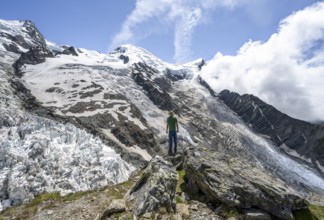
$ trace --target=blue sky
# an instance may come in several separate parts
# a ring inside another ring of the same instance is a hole
[[[199,58],[211,59],[219,51],[224,54],[233,55],[248,39],[266,41],[278,28],[279,22],[294,11],[299,10],[315,2],[311,0],[237,0],[231,1],[227,4],[220,0],[209,1],[212,9],[203,8],[198,22],[190,32],[190,42],[175,48],[175,37],[177,28],[173,24],[179,20],[177,17],[164,21],[171,4],[178,5],[176,10],[181,10],[189,5],[189,11],[191,7],[200,9],[205,6],[195,6],[199,1],[189,0],[185,1],[151,0],[92,0],[57,0],[53,1],[35,0],[1,0],[0,19],[11,19],[32,20],[47,39],[58,44],[67,44],[94,50],[106,53],[119,43],[131,43],[145,48],[164,60],[170,62],[183,62]],[[112,42],[125,24],[139,2],[148,8],[152,8],[153,13],[145,17],[142,22],[130,25],[134,34],[133,38],[122,41],[116,41],[116,45]],[[157,11],[165,4],[166,11],[159,12]],[[179,42],[187,40],[180,36]],[[179,47],[189,47],[186,51]],[[179,55],[175,54],[177,49]],[[152,1],[154,5],[150,5]],[[171,2],[179,2],[175,4]]]

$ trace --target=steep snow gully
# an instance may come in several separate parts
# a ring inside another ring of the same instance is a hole
[[[267,138],[257,134],[220,100],[210,87],[206,88],[207,82],[203,85],[200,76],[203,65],[208,65],[201,59],[182,65],[167,64],[144,49],[129,45],[122,45],[107,55],[94,51],[66,46],[58,46],[45,40],[30,21],[0,21],[0,141],[0,210],[26,201],[41,193],[57,191],[64,195],[72,192],[88,190],[122,182],[128,179],[131,173],[141,166],[135,161],[147,161],[157,154],[163,155],[166,151],[165,118],[170,106],[178,113],[181,127],[179,137],[181,146],[207,145],[213,141],[195,135],[190,128],[193,119],[206,119],[215,122],[210,139],[216,137],[229,137],[232,142],[230,150],[223,146],[224,152],[237,151],[245,161],[274,174],[306,197],[312,193],[324,195],[324,179],[314,168],[293,159]],[[14,82],[18,82],[29,94],[24,94],[13,87]],[[22,54],[25,56],[16,69],[12,66]],[[44,55],[44,51],[52,56],[35,59],[35,54]],[[199,121],[200,125],[209,121]],[[37,108],[42,108],[41,115]],[[15,75],[18,67],[19,75]],[[28,55],[28,51],[35,52]]]

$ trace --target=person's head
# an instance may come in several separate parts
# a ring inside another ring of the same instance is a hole
[[[169,115],[172,116],[174,115],[174,112],[173,111],[169,111]]]

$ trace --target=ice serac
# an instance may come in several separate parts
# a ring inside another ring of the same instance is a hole
[[[257,97],[248,94],[242,95],[225,90],[219,94],[219,98],[235,112],[240,116],[242,120],[258,133],[268,136],[273,142],[288,154],[311,164],[315,167],[324,175],[324,151],[322,150],[324,147],[324,127],[320,125],[314,124],[289,117],[289,116],[279,111],[272,106],[264,102]]]
[[[83,130],[77,128],[71,124],[61,124],[54,121],[27,114],[22,113],[14,115],[13,112],[9,115],[2,111],[2,117],[6,118],[7,124],[10,122],[10,126],[1,126],[0,163],[0,189],[1,201],[5,204],[16,205],[33,198],[35,194],[40,194],[46,192],[61,192],[62,195],[78,191],[83,191],[103,187],[107,185],[115,184],[127,180],[129,175],[135,168],[124,161],[121,158],[114,150],[107,146],[97,137],[95,137]]]

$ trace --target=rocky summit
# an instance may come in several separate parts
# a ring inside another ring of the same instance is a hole
[[[324,171],[323,150],[324,130],[322,125],[296,120],[281,112],[252,95],[241,95],[225,90],[220,92],[214,91],[202,74],[207,61],[200,59],[184,64],[168,64],[144,49],[131,45],[122,45],[107,54],[68,45],[59,46],[47,41],[31,21],[12,21],[0,20],[0,212],[0,219],[205,219],[225,220],[256,219],[281,219],[285,220],[300,219],[324,219]],[[168,138],[165,132],[167,115],[172,109],[179,121],[178,152],[168,156]]]

